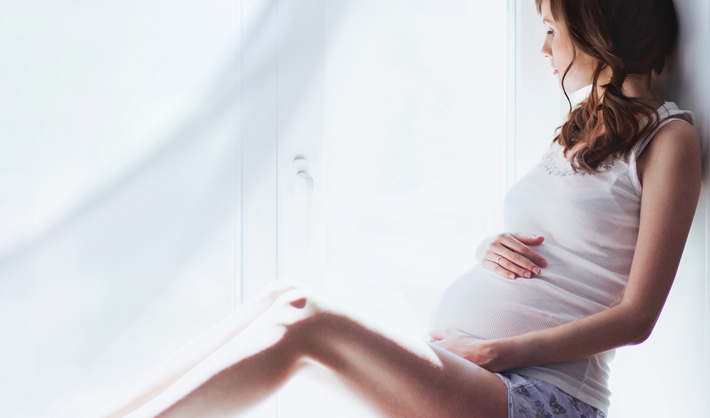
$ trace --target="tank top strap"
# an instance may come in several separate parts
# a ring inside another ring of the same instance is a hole
[[[642,140],[638,142],[631,152],[629,158],[629,172],[633,186],[638,195],[641,196],[642,188],[638,175],[636,162],[639,156],[655,136],[664,126],[673,121],[679,120],[690,124],[695,127],[696,123],[694,115],[691,111],[683,110],[679,109],[674,102],[666,102],[650,117],[661,121],[655,129]],[[648,118],[644,118],[640,124],[643,128],[648,122]]]

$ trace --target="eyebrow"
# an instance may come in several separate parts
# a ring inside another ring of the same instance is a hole
[[[553,22],[548,21],[547,19],[543,19],[543,23],[547,25],[551,25],[549,26],[553,25]]]

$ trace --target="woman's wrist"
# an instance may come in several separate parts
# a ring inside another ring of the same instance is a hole
[[[491,372],[497,372],[513,368],[529,365],[528,360],[525,356],[531,354],[526,342],[527,336],[519,336],[507,338],[485,340],[465,333],[457,329],[431,330],[430,335],[433,339],[431,343],[455,354]]]
[[[508,338],[505,338],[489,340],[486,343],[491,354],[491,363],[487,369],[494,372],[498,372],[518,367],[525,364],[524,354],[525,354],[520,343],[521,339],[520,337],[512,337]]]

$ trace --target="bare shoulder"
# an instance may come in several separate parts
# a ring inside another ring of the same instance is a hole
[[[679,172],[699,171],[702,159],[702,152],[699,134],[693,126],[683,121],[671,121],[659,130],[640,156],[637,162],[637,167],[639,178],[643,185],[643,179],[648,171]]]

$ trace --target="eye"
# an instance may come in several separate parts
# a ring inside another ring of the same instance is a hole
[[[548,28],[547,33],[549,35],[553,35],[554,37],[555,32],[552,28]]]

